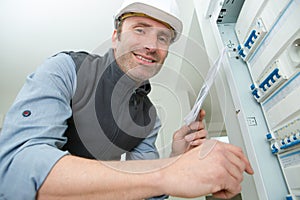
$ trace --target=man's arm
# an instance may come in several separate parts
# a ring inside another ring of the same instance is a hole
[[[243,179],[243,172],[254,173],[250,165],[240,148],[227,144],[211,140],[206,140],[204,144],[189,151],[181,156],[159,160],[151,160],[107,162],[103,162],[70,156],[66,156],[59,160],[49,174],[38,193],[38,199],[55,199],[59,198],[72,199],[141,199],[164,194],[181,197],[194,197],[206,195],[211,193],[220,198],[229,198],[234,196],[240,192],[241,188],[240,184]]]
[[[91,160],[73,156],[65,156],[56,164],[48,176],[38,193],[38,199],[46,199],[48,200],[61,198],[74,200],[79,199],[143,199],[143,198],[157,195],[161,193],[161,189],[156,185],[158,178],[160,180],[159,173],[147,173],[143,174],[139,173],[129,173],[125,171],[122,171],[110,166],[110,163]],[[120,162],[121,164],[126,162]],[[131,163],[135,165],[135,162]]]
[[[45,179],[55,163],[62,157],[69,153],[59,150],[66,142],[66,137],[63,136],[67,126],[66,120],[73,114],[70,105],[70,101],[75,91],[76,85],[76,76],[75,65],[72,59],[63,53],[54,57],[47,59],[42,65],[37,68],[36,72],[28,76],[25,83],[12,106],[7,113],[0,136],[0,196],[4,199],[34,199],[38,189]]]

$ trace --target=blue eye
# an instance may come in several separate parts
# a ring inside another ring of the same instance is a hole
[[[166,45],[170,44],[170,38],[166,36],[159,36],[158,39],[160,43]]]
[[[135,28],[135,30],[134,28],[135,32],[140,33],[144,33],[145,32],[144,29],[140,28]]]
[[[159,37],[159,41],[163,42],[164,43],[168,42],[166,41],[168,40],[164,37]]]

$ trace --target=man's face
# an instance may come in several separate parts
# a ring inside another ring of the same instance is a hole
[[[159,22],[146,17],[130,17],[123,20],[122,30],[120,35],[118,35],[116,30],[114,31],[113,36],[113,46],[116,60],[121,69],[130,77],[136,81],[141,82],[147,80],[157,74],[161,68],[164,61],[167,56],[169,46],[171,42],[172,32],[166,26]]]

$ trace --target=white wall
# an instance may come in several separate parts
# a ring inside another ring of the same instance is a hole
[[[0,115],[6,113],[15,98],[16,95],[22,86],[27,75],[35,70],[38,65],[42,63],[44,59],[58,52],[65,50],[83,50],[92,51],[102,44],[110,45],[110,40],[113,29],[113,17],[114,11],[118,9],[122,1],[104,1],[94,0],[42,0],[2,0],[0,3],[0,68]]]

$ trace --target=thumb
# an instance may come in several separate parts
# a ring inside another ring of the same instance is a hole
[[[206,114],[205,110],[204,109],[200,109],[200,111],[196,119],[196,121],[202,121],[204,118]]]

